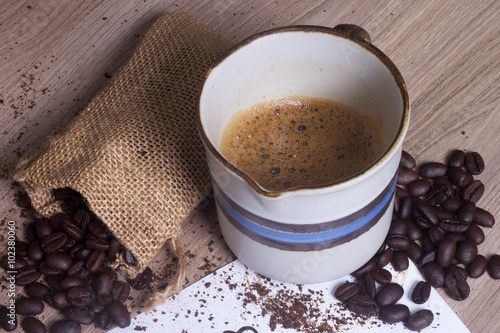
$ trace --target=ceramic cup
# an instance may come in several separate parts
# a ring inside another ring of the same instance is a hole
[[[354,271],[370,259],[381,246],[387,234],[391,221],[398,166],[400,161],[403,140],[409,126],[409,103],[405,84],[395,65],[378,49],[370,43],[369,35],[358,26],[342,25],[334,28],[311,26],[298,26],[274,29],[248,38],[230,50],[209,72],[200,95],[197,123],[206,151],[221,229],[226,242],[237,257],[250,268],[264,275],[284,282],[301,283],[317,283],[339,278]],[[381,116],[386,149],[382,156],[368,168],[344,181],[320,186],[275,192],[264,189],[250,177],[227,160],[219,150],[222,133],[232,116],[237,112],[261,102],[287,96],[303,96],[333,99],[347,104],[359,111]]]

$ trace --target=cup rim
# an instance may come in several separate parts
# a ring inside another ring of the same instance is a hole
[[[261,195],[268,197],[278,197],[288,194],[321,190],[336,188],[361,180],[382,167],[403,140],[409,126],[410,107],[407,87],[401,74],[393,62],[379,49],[370,42],[360,38],[344,33],[338,31],[333,28],[314,25],[291,25],[293,26],[280,27],[267,30],[250,36],[233,46],[211,66],[205,75],[197,99],[196,123],[201,139],[205,146],[216,159],[225,167],[233,172],[247,182],[254,191]],[[206,82],[214,70],[233,54],[246,46],[256,40],[272,35],[291,32],[301,32],[322,33],[346,39],[357,44],[359,46],[376,57],[387,69],[391,74],[400,91],[403,103],[403,113],[399,127],[394,138],[380,157],[364,169],[343,180],[319,185],[311,185],[291,188],[278,191],[269,190],[263,187],[258,183],[249,175],[226,159],[212,143],[206,134],[201,119],[201,98]]]

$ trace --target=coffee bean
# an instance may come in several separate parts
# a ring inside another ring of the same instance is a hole
[[[50,288],[44,284],[39,282],[34,282],[34,283],[27,285],[25,288],[26,293],[29,297],[38,299],[43,300],[45,296],[50,290]]]
[[[405,236],[401,235],[390,235],[386,240],[386,244],[390,247],[394,249],[401,250],[407,250],[410,246],[411,241]]]
[[[64,221],[66,222],[62,222],[62,227],[64,231],[67,235],[73,239],[78,240],[79,240],[83,239],[84,235],[84,233],[77,225]]]
[[[406,236],[408,232],[408,227],[406,221],[399,219],[392,219],[390,227],[388,233],[388,237],[390,237],[396,235]]]
[[[476,244],[472,241],[467,239],[467,240],[462,241],[457,243],[457,246],[455,256],[459,261],[465,265],[469,264],[470,263],[474,260],[478,253],[478,249]]]
[[[462,194],[462,198],[463,200],[468,201],[475,203],[479,201],[479,200],[482,196],[484,194],[485,188],[481,181],[479,180],[475,180],[469,184],[463,191]]]
[[[461,233],[465,232],[468,228],[469,227],[469,223],[456,219],[447,219],[439,222],[439,227],[443,230],[447,232],[454,233]]]
[[[106,302],[103,304],[100,302],[99,301],[97,297],[91,302],[91,303],[87,305],[88,310],[93,313],[96,314],[103,311],[105,309],[105,305],[110,302]],[[97,321],[97,318],[96,319]]]
[[[49,295],[50,298],[48,300],[49,304],[53,307],[59,310],[63,310],[71,306],[72,304],[68,301],[67,294],[65,291],[56,291],[58,292],[54,292]]]
[[[17,240],[15,242],[15,251],[16,257],[20,257],[24,258],[28,257],[28,254],[30,246],[31,245],[26,242],[25,242]]]
[[[454,241],[450,239],[445,238],[439,245],[437,250],[436,257],[436,263],[440,265],[442,267],[446,267],[450,265],[454,259],[457,247],[457,243]]]
[[[445,234],[445,239],[449,239],[454,241],[457,243],[463,241],[467,239],[464,234],[465,233],[459,232],[449,232]]]
[[[12,314],[8,308],[4,306],[0,306],[0,327],[4,330],[8,332],[14,331],[17,327],[17,318],[14,312]]]
[[[474,220],[472,221],[478,225],[485,227],[491,228],[495,223],[495,219],[493,215],[489,212],[481,208],[477,207],[475,213]]]
[[[8,256],[4,256],[6,257],[3,257],[1,263],[1,267],[6,271],[16,271],[23,267],[27,266],[29,264],[28,263],[25,259],[21,258],[15,258],[13,263],[9,260]],[[13,267],[11,267],[11,264],[13,264]]]
[[[474,175],[478,175],[482,173],[484,171],[485,167],[484,161],[482,157],[479,153],[475,152],[470,152],[465,155],[465,166],[466,164],[468,170]]]
[[[85,263],[85,267],[87,271],[92,273],[97,271],[101,268],[106,257],[106,253],[104,251],[94,250],[86,259]]]
[[[392,305],[386,306],[379,309],[378,318],[386,323],[393,324],[406,321],[410,315],[410,310],[406,305],[402,304],[394,304]]]
[[[488,266],[488,261],[485,256],[478,254],[473,261],[466,266],[466,270],[468,274],[469,277],[474,278],[478,278],[482,276],[485,272]]]
[[[443,185],[438,185],[433,187],[426,195],[424,201],[425,202],[430,205],[435,206],[436,206],[443,203],[448,197],[447,191],[448,191],[446,185],[442,184]]]
[[[376,267],[376,263],[374,258],[372,258],[362,266],[355,271],[351,273],[352,276],[356,278],[358,278],[367,273],[373,271]]]
[[[130,291],[130,286],[126,283],[122,281],[115,281],[113,285],[112,292],[112,299],[124,303],[129,295]]]
[[[87,248],[94,250],[103,251],[107,251],[109,248],[109,242],[103,239],[98,238],[94,236],[90,235],[85,240],[85,244]]]
[[[377,307],[376,302],[372,299],[365,295],[362,295],[358,294],[358,295],[353,296],[349,301],[347,306],[349,310],[357,314],[365,316],[368,316],[372,314],[376,311]]]
[[[107,253],[107,257],[111,260],[113,260],[117,257],[116,256],[120,250],[120,244],[116,238],[112,238],[109,243],[109,248]]]
[[[407,190],[410,195],[414,197],[420,197],[426,195],[432,187],[430,181],[426,179],[418,179],[411,182],[407,185]]]
[[[433,227],[428,229],[427,233],[429,237],[433,244],[437,247],[444,239],[444,235],[442,231],[437,227]]]
[[[343,303],[346,303],[348,300],[361,291],[361,289],[359,285],[353,282],[346,282],[341,285],[335,290],[334,294],[337,299]]]
[[[439,189],[442,192],[448,197],[454,194],[454,186],[446,176],[441,176],[433,179],[433,188]]]
[[[121,252],[121,256],[123,260],[127,265],[132,266],[138,266],[138,263],[133,255],[129,250],[125,249]]]
[[[67,236],[67,235],[62,232],[55,232],[43,238],[41,242],[41,246],[42,250],[46,253],[51,253],[63,248],[67,242],[68,237]]]
[[[424,253],[421,257],[419,263],[421,267],[430,262],[434,262],[436,258],[436,250],[435,250]]]
[[[128,281],[131,286],[131,287],[137,290],[141,290],[145,288],[151,283],[153,274],[150,268],[146,267],[144,271],[141,273],[137,275],[135,279]]]
[[[393,254],[393,250],[392,249],[388,247],[383,252],[376,256],[375,260],[376,264],[376,267],[380,268],[384,267],[390,263],[392,259]]]
[[[41,219],[36,221],[35,228],[38,239],[42,239],[51,234],[55,231],[54,230],[47,219]]]
[[[374,280],[380,284],[384,285],[389,284],[392,280],[392,275],[388,270],[381,268],[370,273],[372,274]]]
[[[436,247],[431,240],[428,234],[424,232],[421,241],[421,245],[424,252],[425,253],[432,251],[436,249]]]
[[[24,318],[21,325],[23,329],[26,333],[44,333],[48,332],[46,327],[41,321],[34,317],[27,317],[25,318]]]
[[[494,279],[500,279],[500,255],[494,254],[489,258],[488,263],[487,269],[490,276]]]
[[[375,281],[371,273],[366,273],[358,279],[358,284],[360,287],[360,293],[365,295],[371,298],[374,298],[376,293],[376,286]]]
[[[106,306],[106,310],[112,319],[115,324],[121,328],[125,328],[125,327],[129,326],[131,321],[130,314],[127,309],[123,304],[118,301],[113,301]],[[357,295],[352,298],[350,302],[356,297],[360,295]]]
[[[62,271],[66,271],[71,267],[72,263],[72,259],[67,253],[63,252],[54,252],[47,255],[44,262],[49,267],[56,270]]]
[[[404,251],[410,260],[411,260],[416,263],[418,263],[419,262],[422,255],[423,255],[424,251],[420,245],[413,241],[410,242],[410,247],[406,250]]]
[[[397,180],[397,184],[400,185],[406,185],[413,181],[418,179],[419,177],[418,173],[414,170],[403,167],[399,169]]]
[[[83,261],[87,259],[87,257],[94,251],[92,250],[87,248],[83,248],[79,250],[75,253],[76,258]]]
[[[114,276],[113,278],[112,274],[106,272],[98,276],[96,290],[98,295],[102,297],[106,297],[110,295],[112,290],[114,281]]]
[[[420,177],[425,178],[435,178],[437,177],[446,175],[448,168],[445,164],[437,162],[429,162],[422,164],[419,168],[419,173]]]
[[[448,171],[447,175],[450,182],[455,186],[460,189],[465,188],[471,181],[472,183],[472,175],[461,168],[455,167],[451,167]]]
[[[394,251],[393,253],[393,257],[391,262],[393,267],[396,271],[403,271],[407,270],[409,266],[409,262],[408,257],[403,251]]]
[[[446,200],[441,204],[441,206],[450,212],[453,213],[457,212],[460,208],[462,204],[461,200],[458,199],[454,197],[448,196]]]
[[[400,163],[401,166],[410,169],[414,169],[416,166],[416,162],[414,158],[407,152],[404,149],[402,152]]]
[[[91,233],[97,238],[101,239],[106,240],[110,237],[110,235],[106,227],[103,223],[98,223],[97,221],[93,221],[89,223],[88,228]]]
[[[441,267],[435,262],[430,262],[422,266],[422,271],[425,278],[427,282],[429,282],[433,287],[438,288],[442,287],[444,284],[445,273],[442,267]]]
[[[454,150],[448,159],[447,165],[450,167],[456,167],[460,168],[464,166],[465,160],[465,152],[461,150]]]
[[[102,311],[98,313],[97,313],[95,317],[95,323],[97,326],[98,327],[104,330],[108,330],[112,328],[114,325],[109,315],[106,311]]]
[[[73,305],[80,307],[83,307],[87,305],[91,302],[93,297],[93,293],[92,291],[89,287],[85,286],[76,286],[69,289],[68,288],[67,294],[67,298],[69,302]]]
[[[50,288],[57,291],[62,290],[61,283],[63,276],[61,275],[57,275],[55,276],[50,276],[45,279]]]
[[[86,308],[85,307],[71,306],[70,306],[63,311],[63,315],[68,319],[78,323],[86,325],[90,324],[94,321],[95,315]]]
[[[77,323],[73,321],[69,320],[61,320],[53,323],[50,328],[50,333],[80,333],[81,331],[81,326]]]
[[[430,310],[424,309],[425,310],[420,310],[410,315],[405,324],[405,325],[409,330],[414,331],[420,331],[429,326],[430,326],[434,319],[434,315],[433,314]]]
[[[41,273],[40,273],[35,265],[28,265],[21,268],[17,271],[16,280],[16,285],[20,286],[24,286],[32,283],[36,281],[41,277]]]
[[[74,263],[73,264],[68,270],[67,273],[70,276],[78,276],[84,278],[88,275],[88,272],[85,267],[85,262],[83,261],[78,261]]]
[[[400,199],[400,206],[398,214],[398,216],[401,220],[405,220],[409,218],[412,210],[412,201],[411,197],[408,196]]]
[[[376,294],[374,298],[375,301],[379,307],[382,307],[394,304],[401,299],[404,293],[404,289],[400,284],[396,283],[390,283],[383,286]]]
[[[39,269],[40,273],[46,276],[54,276],[59,275],[63,272],[62,271],[48,267],[44,262],[42,262],[39,267]]]
[[[42,313],[44,309],[44,305],[42,301],[36,298],[21,298],[16,300],[16,313],[25,316],[36,315]]]
[[[418,282],[413,291],[411,295],[411,297],[412,301],[416,304],[423,304],[429,299],[431,291],[431,284],[427,282],[423,281],[419,281],[421,282]]]
[[[470,288],[463,274],[462,274],[456,270],[450,270],[446,273],[444,282],[446,291],[449,296],[454,300],[461,301],[465,299],[469,296],[470,292]]]
[[[45,254],[42,250],[41,245],[39,240],[34,240],[36,241],[32,242],[28,251],[28,258],[35,262],[38,261],[42,260]]]
[[[418,218],[422,218],[424,219],[433,225],[437,225],[439,223],[439,219],[435,210],[434,207],[426,203],[422,200],[417,198],[414,198],[412,203],[413,207],[412,216],[417,219]]]

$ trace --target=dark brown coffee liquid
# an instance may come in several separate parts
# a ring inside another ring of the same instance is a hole
[[[381,155],[385,148],[380,117],[376,117],[358,112],[347,105],[339,102],[326,99],[302,97],[287,97],[261,103],[235,114],[223,132],[220,149],[223,155],[237,167],[249,175],[265,189],[275,191],[307,186],[324,185],[341,181],[365,169]]]

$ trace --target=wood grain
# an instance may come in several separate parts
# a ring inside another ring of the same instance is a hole
[[[499,217],[500,129],[499,110],[500,102],[500,1],[335,1],[321,0],[299,1],[191,1],[129,0],[46,1],[8,0],[2,2],[0,17],[0,138],[1,153],[0,174],[0,254],[5,253],[6,221],[15,220],[20,233],[27,214],[13,204],[18,188],[10,178],[16,164],[22,159],[35,153],[47,142],[47,138],[56,134],[77,115],[125,61],[149,26],[162,14],[175,9],[185,12],[231,40],[237,42],[255,33],[274,27],[301,24],[333,26],[340,23],[358,24],[369,32],[373,43],[390,57],[399,68],[408,86],[412,111],[411,124],[404,146],[420,163],[433,160],[444,161],[451,150],[456,148],[479,151],[486,160],[486,171],[478,177],[486,186],[486,192],[479,205]],[[213,201],[208,200],[183,223],[182,243],[191,253],[186,286],[233,259],[218,231]],[[447,302],[472,332],[500,332],[500,322],[496,319],[500,309],[500,282],[484,276],[478,279],[470,279],[471,296],[463,302],[455,302],[439,290]],[[500,227],[485,230],[487,241],[478,247],[485,256],[500,252]],[[1,301],[6,299],[2,288]],[[163,257],[155,263],[161,266]]]

